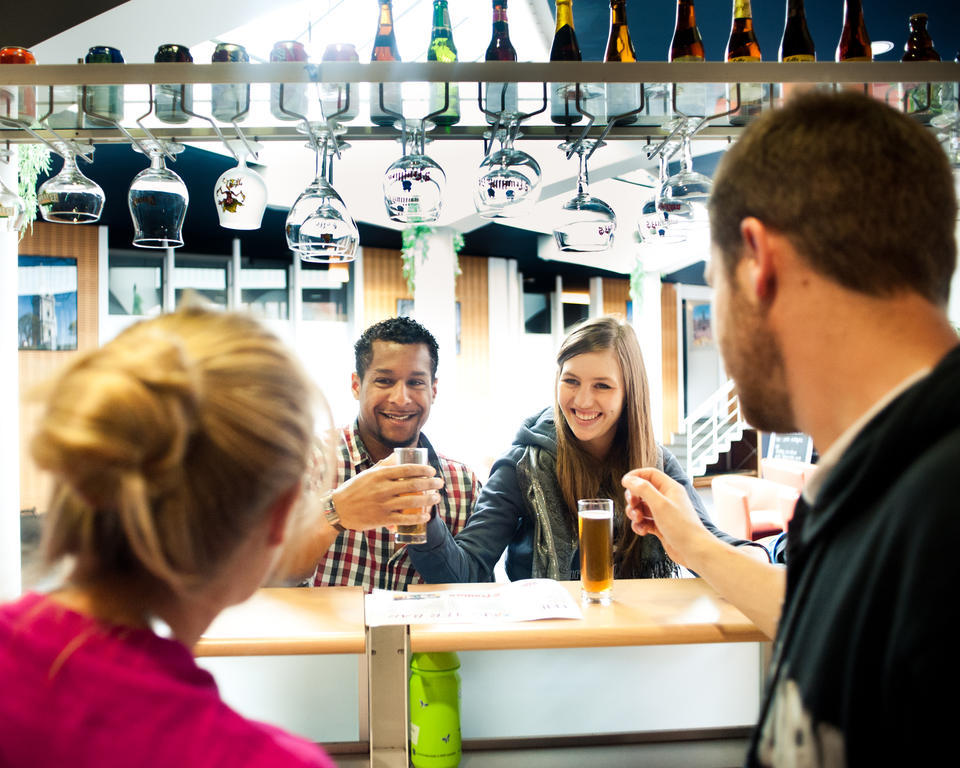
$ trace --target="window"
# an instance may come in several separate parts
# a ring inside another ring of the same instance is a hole
[[[185,291],[193,291],[214,304],[223,307],[227,307],[227,260],[222,258],[206,258],[195,256],[177,257],[175,262],[174,277],[175,305],[179,306]]]
[[[289,309],[288,272],[286,267],[264,266],[247,263],[242,266],[240,276],[241,306],[253,314],[266,319],[285,320],[289,318]]]
[[[525,291],[523,295],[524,327],[526,333],[537,334],[551,334],[551,293],[529,293]]]
[[[120,254],[111,253],[109,257],[108,280],[108,311],[110,315],[123,315],[146,316],[159,314],[162,310],[163,257],[158,255]]]
[[[30,350],[77,350],[77,261],[73,258],[34,256],[18,256],[18,335],[19,349]]]
[[[352,264],[350,265],[335,265],[328,268],[303,266],[301,273],[302,297],[302,318],[306,321],[349,322],[349,310],[348,293],[351,275]]]

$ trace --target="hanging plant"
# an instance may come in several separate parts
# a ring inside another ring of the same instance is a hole
[[[402,234],[402,250],[401,254],[402,266],[402,273],[411,296],[415,291],[416,270],[418,265],[424,263],[428,255],[429,249],[429,238],[435,231],[434,227],[426,225],[415,225],[404,230]],[[463,235],[459,232],[453,232],[452,245],[455,259],[454,264],[454,275],[458,277],[461,273],[459,264],[458,255],[464,244]]]
[[[37,180],[41,174],[49,172],[51,163],[50,152],[47,147],[42,144],[18,144],[18,193],[25,203],[26,213],[25,224],[30,226],[32,232],[32,223],[36,220],[37,212]]]

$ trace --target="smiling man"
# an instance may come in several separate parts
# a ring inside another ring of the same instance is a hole
[[[355,371],[352,375],[352,391],[360,406],[356,422],[342,429],[337,454],[337,473],[334,489],[322,498],[323,523],[312,536],[295,544],[296,552],[287,552],[287,574],[298,575],[313,572],[313,585],[360,585],[368,591],[374,588],[402,590],[422,580],[411,564],[404,545],[395,543],[393,532],[385,527],[426,521],[433,507],[451,530],[459,530],[468,519],[480,486],[473,472],[463,464],[439,455],[421,431],[429,416],[437,391],[438,344],[432,334],[415,320],[396,316],[369,327],[355,344]],[[428,448],[428,475],[420,465],[396,465],[391,457],[394,447],[417,446]],[[424,507],[422,518],[404,515],[402,509]]]

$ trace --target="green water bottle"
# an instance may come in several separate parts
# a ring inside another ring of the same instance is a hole
[[[417,653],[412,655],[409,688],[410,734],[411,761],[415,768],[457,768],[461,759],[460,703],[460,677],[457,671],[460,665],[457,655],[451,652]]]

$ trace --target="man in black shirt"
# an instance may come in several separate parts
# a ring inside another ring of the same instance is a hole
[[[952,550],[960,535],[956,480],[960,465],[960,346],[945,312],[956,259],[956,201],[952,169],[934,134],[909,117],[860,94],[812,92],[757,120],[723,158],[715,179],[710,208],[713,255],[708,274],[715,291],[718,336],[727,369],[736,382],[747,421],[761,430],[810,433],[821,456],[818,470],[805,488],[788,530],[787,568],[759,563],[705,533],[678,486],[654,470],[636,469],[623,479],[636,532],[659,536],[669,555],[702,576],[775,639],[768,689],[746,761],[751,766],[921,765],[953,751],[953,706],[946,704],[960,682],[952,629],[960,616],[960,604],[951,592],[960,581],[960,560]]]

